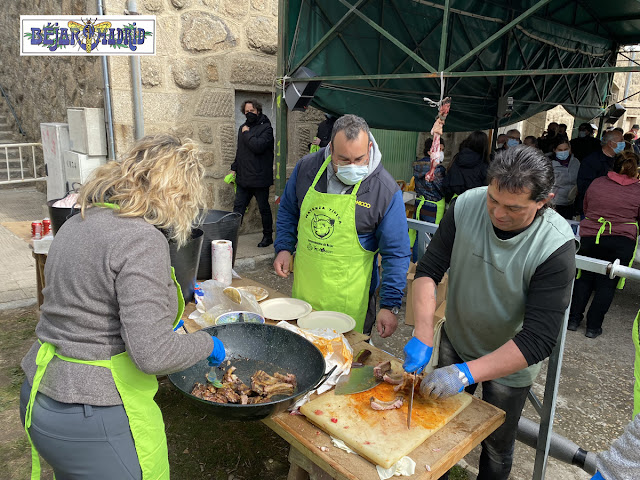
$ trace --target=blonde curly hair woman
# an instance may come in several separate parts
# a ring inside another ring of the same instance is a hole
[[[140,139],[120,162],[110,162],[98,168],[79,194],[81,213],[67,220],[57,233],[49,251],[45,272],[44,301],[36,331],[38,339],[21,362],[27,378],[21,390],[21,416],[34,450],[33,472],[39,472],[38,453],[51,465],[57,478],[128,479],[169,478],[169,466],[162,414],[153,399],[157,389],[156,375],[180,371],[206,358],[211,366],[218,364],[226,357],[222,342],[204,332],[178,336],[173,330],[182,314],[170,265],[169,246],[162,229],[181,246],[190,238],[192,224],[204,205],[202,180],[204,172],[193,143],[183,142],[171,135],[156,135]]]

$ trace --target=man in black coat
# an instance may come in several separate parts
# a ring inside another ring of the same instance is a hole
[[[239,128],[236,157],[231,167],[231,172],[236,174],[236,184],[237,188],[234,204],[234,212],[244,215],[251,198],[255,196],[262,219],[263,231],[263,238],[257,247],[266,247],[273,243],[273,222],[271,210],[269,203],[269,190],[273,182],[274,142],[273,129],[269,120],[262,112],[262,105],[254,100],[245,100],[241,106],[241,111],[246,117],[246,122]]]

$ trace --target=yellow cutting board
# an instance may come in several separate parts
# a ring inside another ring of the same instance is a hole
[[[456,396],[440,400],[429,400],[415,394],[412,414],[411,429],[407,429],[408,397],[400,409],[377,411],[370,408],[370,400],[372,396],[382,401],[393,400],[397,394],[393,389],[393,385],[382,383],[373,389],[353,395],[335,395],[333,390],[321,395],[299,408],[309,421],[332,436],[341,440],[353,450],[371,462],[384,468],[388,468],[415,449],[471,403],[472,397],[464,392]]]

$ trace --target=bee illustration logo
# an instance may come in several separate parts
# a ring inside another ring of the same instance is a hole
[[[321,239],[325,239],[330,238],[334,230],[335,220],[323,214],[314,214],[311,225],[313,233],[317,238]]]
[[[97,23],[97,18],[93,22],[90,18],[85,21],[81,18],[82,24],[72,21],[68,21],[68,26],[71,31],[79,31],[79,38],[85,42],[79,45],[84,48],[87,54],[89,53],[98,46],[98,37],[99,33],[106,33],[111,27],[111,22],[105,22]]]

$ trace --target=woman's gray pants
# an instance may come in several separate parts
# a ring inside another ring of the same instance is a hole
[[[57,480],[141,480],[142,475],[127,416],[122,405],[104,407],[79,404],[67,404],[56,401],[38,391],[32,410],[32,422],[29,432],[32,440],[41,457],[53,468]],[[20,412],[23,425],[31,387],[26,379],[22,386],[20,398]]]

